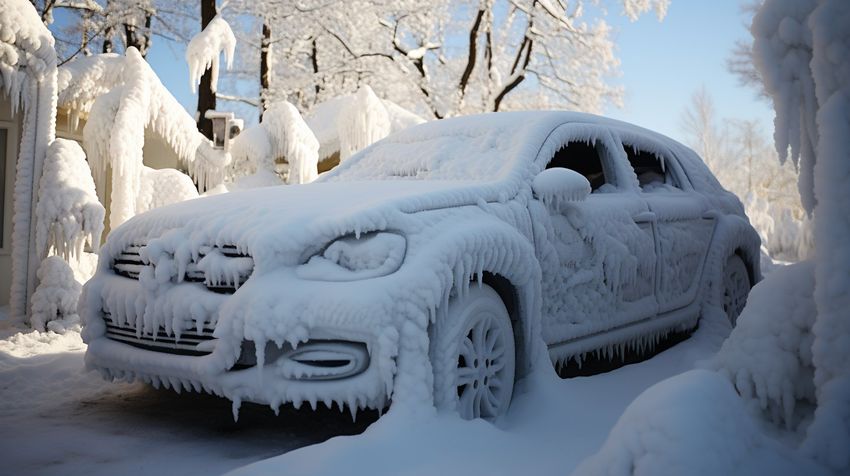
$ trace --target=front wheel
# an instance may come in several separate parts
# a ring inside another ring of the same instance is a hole
[[[746,266],[740,256],[733,255],[728,258],[724,268],[723,284],[724,288],[723,295],[723,308],[733,327],[735,326],[740,315],[746,304],[748,295],[751,288],[750,278]]]
[[[433,332],[432,361],[435,373],[435,397],[438,407],[455,407],[463,419],[494,418],[505,413],[510,405],[513,391],[516,358],[513,331],[509,314],[498,294],[487,285],[477,286],[473,284],[465,295],[450,299],[446,322],[440,323]]]

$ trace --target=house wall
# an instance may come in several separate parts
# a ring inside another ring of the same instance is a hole
[[[10,98],[0,90],[0,130],[6,132],[0,132],[0,145],[0,198],[2,213],[0,220],[1,231],[0,238],[0,306],[8,305],[10,293],[12,273],[11,245],[13,204],[12,205],[15,172],[18,155],[18,147],[20,142],[22,111],[13,111]]]
[[[152,130],[145,129],[145,141],[143,149],[143,164],[153,169],[174,168],[185,173],[186,171],[176,153],[161,136]],[[60,109],[57,116],[56,136],[77,141],[82,147],[83,139],[83,129],[86,123],[86,119],[80,117],[76,129],[70,120],[70,116],[67,110]],[[106,211],[102,241],[107,236],[111,228],[109,223],[111,187],[111,170],[107,170],[106,183],[102,185],[103,190],[98,189],[98,196]]]

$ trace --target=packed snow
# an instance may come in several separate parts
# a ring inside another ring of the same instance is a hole
[[[206,70],[211,70],[211,81],[210,88],[212,92],[216,92],[219,74],[220,54],[224,53],[228,71],[232,66],[236,44],[236,38],[230,26],[221,15],[216,15],[202,31],[192,38],[187,47],[185,56],[189,69],[191,91],[194,93],[201,78]]]

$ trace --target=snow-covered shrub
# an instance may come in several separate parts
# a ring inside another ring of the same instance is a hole
[[[759,474],[805,475],[827,474],[825,470],[805,460],[765,435],[745,409],[731,385],[716,373],[703,370],[694,370],[663,381],[646,390],[629,405],[614,427],[600,450],[581,464],[572,475],[577,476],[611,476],[748,475]]]
[[[340,160],[345,160],[356,152],[389,135],[391,131],[391,125],[390,116],[387,109],[371,88],[367,85],[361,88],[354,96],[354,100],[342,109],[337,119],[337,127],[339,132]]]
[[[804,262],[775,270],[754,288],[749,296],[747,306],[739,317],[736,326],[715,357],[708,363],[708,367],[717,370],[731,381],[740,395],[768,414],[773,421],[792,429],[801,421],[799,402],[814,402],[813,368],[811,348],[813,338],[811,330],[815,318],[813,262]]]
[[[84,152],[76,142],[57,138],[48,148],[39,185],[39,197],[36,210],[36,245],[40,256],[46,256],[50,247],[67,260],[81,256],[86,242],[95,252],[99,247],[105,211],[97,197],[95,186]]]
[[[236,43],[236,39],[230,25],[218,14],[209,23],[206,27],[191,40],[186,49],[186,60],[189,68],[190,78],[190,86],[193,94],[196,90],[196,86],[207,69],[211,69],[211,83],[210,88],[212,92],[216,92],[219,73],[220,54],[224,52],[226,60],[226,66],[229,71],[232,65]]]
[[[263,114],[263,120],[260,124],[248,128],[233,140],[230,152],[232,158],[230,172],[232,180],[242,176],[257,175],[262,177],[249,182],[254,184],[265,185],[274,184],[273,177],[276,161],[281,158],[287,162],[286,184],[311,183],[318,175],[317,167],[319,144],[315,136],[294,106],[286,101],[279,101],[271,104]],[[245,185],[245,180],[239,180]]]
[[[77,305],[82,287],[76,280],[73,271],[66,261],[57,256],[49,256],[42,261],[37,273],[40,283],[32,297],[32,312],[31,325],[38,330],[50,330],[59,333],[79,324],[79,317],[77,313]]]

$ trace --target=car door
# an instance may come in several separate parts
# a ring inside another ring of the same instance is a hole
[[[544,337],[550,345],[564,344],[576,339],[616,328],[657,313],[655,297],[656,281],[656,256],[655,227],[652,214],[631,181],[622,178],[628,170],[621,153],[619,159],[611,152],[621,147],[604,127],[571,124],[562,126],[551,135],[544,150],[556,150],[550,157],[541,159],[546,168],[565,167],[580,173],[590,182],[592,191],[585,199],[546,208],[548,227],[534,234],[546,233],[546,240],[537,240],[543,274],[543,325]]]
[[[706,206],[702,197],[694,193],[680,165],[673,154],[661,143],[638,135],[622,132],[618,134],[626,156],[637,181],[641,196],[647,204],[655,222],[658,244],[658,287],[656,291],[660,312],[672,311],[694,303],[697,296],[702,270],[714,229],[715,219],[705,214]]]

